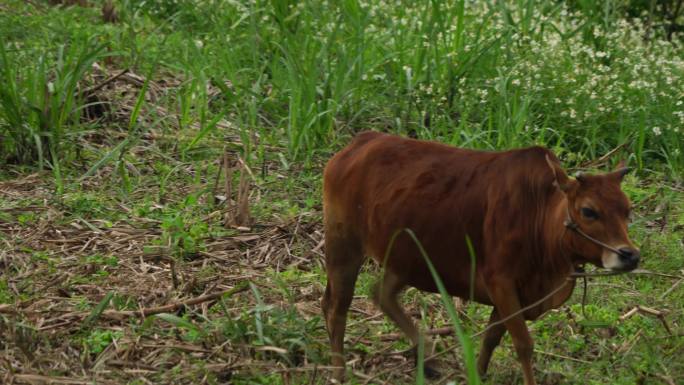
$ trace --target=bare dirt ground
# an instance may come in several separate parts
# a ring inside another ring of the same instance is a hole
[[[56,198],[52,173],[17,170],[0,183],[0,273],[8,284],[0,289],[0,378],[4,384],[148,384],[155,383],[316,384],[328,381],[328,344],[319,302],[324,287],[323,246],[319,204],[305,205],[304,200],[318,201],[317,191],[306,178],[297,179],[296,170],[283,170],[277,159],[278,147],[265,147],[271,156],[256,170],[235,166],[235,173],[250,174],[246,190],[236,177],[234,186],[225,185],[224,157],[241,144],[235,136],[209,142],[220,150],[200,160],[181,160],[176,143],[187,139],[174,136],[178,118],[161,102],[179,83],[171,79],[150,84],[149,108],[143,115],[150,125],[166,116],[170,131],[151,129],[142,132],[120,164],[135,181],[124,196],[120,191],[126,182],[112,164],[103,165],[87,178],[80,178],[97,159],[130,133],[124,129],[145,79],[128,71],[96,69],[85,94],[105,107],[87,109],[85,119],[97,126],[119,127],[87,130],[74,139],[88,161],[73,159],[63,198]],[[681,310],[675,309],[682,273],[651,257],[648,267],[667,276],[594,283],[592,302],[598,304],[592,317],[626,316],[605,326],[588,328],[576,321],[579,289],[569,304],[531,328],[538,344],[536,360],[542,384],[564,384],[573,368],[616,367],[630,371],[619,358],[656,346],[673,354],[682,353]],[[413,383],[416,369],[407,343],[366,297],[375,267],[367,266],[362,273],[350,314],[346,345],[348,365],[354,383]],[[462,359],[437,296],[419,296],[411,289],[404,300],[411,315],[436,334],[441,347],[440,370],[446,374],[437,384],[463,377]],[[510,348],[505,342],[492,363],[493,384],[519,381],[519,370]],[[662,231],[668,222],[657,191],[639,201],[641,212],[659,213],[644,226]],[[477,331],[485,325],[488,309],[480,306],[470,313],[462,312],[462,321]],[[666,243],[644,242],[644,248],[663,255],[677,251],[675,242]],[[674,385],[679,368],[670,363],[660,373],[657,381]],[[253,220],[246,224],[236,223],[241,210],[251,210]],[[652,314],[635,307],[649,305]],[[625,339],[614,337],[620,333],[631,336]]]

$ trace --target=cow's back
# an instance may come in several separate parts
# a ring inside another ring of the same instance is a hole
[[[358,134],[353,142],[333,157],[326,167],[324,179],[325,230],[343,233],[360,241],[366,254],[382,263],[390,239],[396,231],[406,228],[411,229],[420,240],[451,293],[462,296],[468,295],[470,285],[470,256],[465,237],[473,244],[479,272],[486,268],[486,239],[493,236],[485,227],[487,218],[492,218],[492,210],[508,210],[507,206],[520,205],[529,199],[530,187],[525,184],[531,178],[547,178],[547,167],[535,172],[549,150],[535,148],[502,152],[490,152],[461,149],[437,143],[414,140],[372,132]],[[436,291],[433,280],[415,244],[407,234],[398,236],[386,264],[387,268],[403,275],[409,285],[428,291]],[[476,282],[476,300],[488,303],[485,287]],[[510,226],[501,223],[487,226]]]

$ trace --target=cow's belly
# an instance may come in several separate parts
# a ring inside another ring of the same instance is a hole
[[[413,287],[424,292],[439,293],[438,288],[432,275],[424,263],[422,266],[404,266],[404,269],[398,269],[392,266],[392,271],[396,274],[402,275],[408,287]],[[469,300],[471,296],[470,273],[469,268],[461,270],[454,270],[447,272],[440,270],[440,278],[445,288],[449,295]],[[476,280],[473,289],[473,301],[487,305],[492,305],[482,278],[476,275]]]
[[[537,306],[531,308],[524,313],[526,319],[531,320],[535,320],[551,309],[558,308],[566,302],[572,294],[576,282],[573,280],[567,282],[564,287]],[[547,287],[540,293],[539,291],[534,291],[526,292],[525,290],[521,290],[519,294],[521,305],[524,308],[533,304],[545,297],[560,287],[567,280],[564,276],[547,283]]]

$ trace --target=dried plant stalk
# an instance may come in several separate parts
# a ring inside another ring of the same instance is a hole
[[[232,227],[236,225],[235,214],[235,208],[232,202],[232,183],[233,169],[231,166],[228,152],[225,152],[223,156],[224,182],[224,193],[226,201],[226,211],[224,217],[224,227]]]
[[[249,206],[249,194],[250,190],[249,185],[249,179],[247,174],[245,166],[241,161],[240,175],[240,179],[238,191],[237,204],[238,211],[237,212],[237,224],[240,226],[251,226],[252,222]]]

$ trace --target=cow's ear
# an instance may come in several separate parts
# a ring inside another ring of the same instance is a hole
[[[551,169],[553,173],[555,179],[554,183],[561,191],[566,192],[572,189],[578,182],[568,177],[564,170],[561,168],[559,164],[551,160],[547,154],[546,156],[546,161],[548,165]]]
[[[626,167],[626,164],[624,160],[621,160],[615,168],[613,172],[609,173],[621,182],[625,175],[631,171],[630,168]]]

